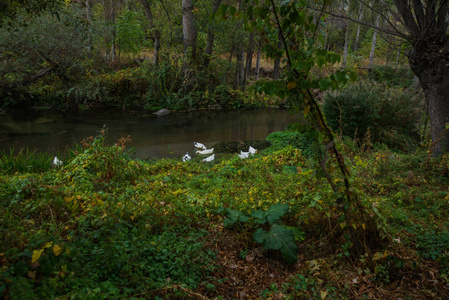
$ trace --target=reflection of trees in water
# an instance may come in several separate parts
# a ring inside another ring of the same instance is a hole
[[[68,115],[64,118],[59,115],[52,118],[46,114],[46,118],[51,118],[53,122],[35,122],[36,117],[6,117],[0,118],[0,150],[8,150],[13,147],[18,151],[22,147],[38,148],[42,151],[52,151],[56,149],[64,149],[66,145],[71,146],[89,136],[96,136],[105,123],[109,130],[108,142],[115,143],[119,138],[131,135],[133,141],[129,146],[146,150],[147,154],[156,151],[166,152],[168,145],[173,149],[180,152],[193,151],[193,141],[202,142],[209,146],[219,142],[223,142],[247,140],[262,140],[271,132],[284,129],[288,124],[296,121],[295,117],[290,115],[287,111],[276,110],[272,111],[255,110],[253,111],[235,111],[174,113],[158,118],[151,115],[145,116],[139,116],[115,112],[108,114],[86,114]]]

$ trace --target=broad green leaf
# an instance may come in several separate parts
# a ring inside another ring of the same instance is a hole
[[[305,238],[305,232],[301,231],[299,228],[291,226],[284,226],[288,229],[291,230],[295,238],[295,240],[299,242],[304,240]]]
[[[267,233],[261,228],[259,228],[254,234],[254,240],[258,243],[263,244],[265,241],[267,237]]]
[[[251,215],[254,219],[255,217],[255,222],[259,224],[263,224],[267,222],[266,215],[265,217],[265,212],[260,210],[255,210],[257,211],[253,211]]]
[[[284,259],[287,263],[295,263],[297,260],[297,253],[299,249],[295,243],[295,237],[292,231],[284,226],[274,224],[270,231],[266,232],[262,229],[257,230],[254,235],[255,242],[261,243],[264,248],[270,250],[280,250],[283,255]]]
[[[248,217],[246,216],[241,212],[237,210],[233,210],[229,209],[227,210],[228,212],[227,217],[224,221],[224,222],[223,226],[227,228],[228,228],[234,225],[237,221],[241,222],[245,222],[248,221]]]
[[[321,91],[325,91],[330,88],[331,83],[328,79],[324,78],[323,78],[321,79],[320,79],[318,83]]]
[[[289,207],[287,204],[283,204],[279,203],[270,207],[266,212],[265,215],[269,223],[272,224],[277,221],[287,212],[288,212]]]

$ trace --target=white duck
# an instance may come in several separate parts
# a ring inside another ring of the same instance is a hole
[[[191,160],[191,156],[187,153],[183,156],[183,159],[182,157],[183,162]]]
[[[239,155],[238,153],[238,157],[242,158],[240,159],[245,159],[249,157],[250,152],[245,152],[241,151]]]
[[[201,155],[208,154],[212,154],[214,150],[214,148],[210,148],[212,149],[207,149],[203,150],[199,151],[201,150],[196,151],[197,154],[203,154]]]
[[[215,154],[214,154],[202,160],[205,162],[209,162],[214,160],[215,158]]]
[[[257,153],[257,149],[256,149],[251,146],[249,146],[249,152],[252,156],[253,155]]]
[[[206,150],[207,148],[204,144],[196,142],[194,142],[194,146],[197,148],[201,149]]]
[[[53,165],[57,166],[61,166],[63,165],[63,161],[59,160],[55,155],[53,162]]]

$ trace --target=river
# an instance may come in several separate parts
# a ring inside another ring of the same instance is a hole
[[[119,138],[131,135],[132,141],[129,146],[135,148],[137,157],[146,158],[182,157],[186,152],[194,151],[193,142],[200,142],[211,148],[216,143],[223,142],[265,139],[269,133],[285,129],[289,124],[298,122],[299,117],[290,114],[288,110],[272,109],[264,110],[214,111],[197,111],[173,113],[160,117],[146,112],[137,112],[117,110],[101,110],[75,113],[61,112],[43,112],[15,111],[0,115],[0,150],[13,150],[18,151],[23,148],[38,149],[38,151],[54,153],[74,144],[89,136],[96,136],[102,127],[106,125],[108,129],[108,141],[115,142]]]

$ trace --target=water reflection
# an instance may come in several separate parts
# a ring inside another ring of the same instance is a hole
[[[108,127],[110,140],[115,141],[119,138],[131,135],[133,140],[130,146],[135,147],[137,157],[180,157],[188,151],[193,151],[193,141],[199,141],[209,147],[219,142],[263,139],[271,132],[281,130],[290,124],[298,121],[298,116],[291,115],[287,110],[272,109],[268,110],[234,111],[199,111],[180,113],[174,113],[161,117],[156,117],[149,113],[136,113],[121,111],[101,111],[85,113],[59,113],[55,114],[45,113],[31,113],[17,112],[6,115],[0,115],[0,149],[5,150],[13,148],[17,150],[26,147],[52,152],[74,144],[89,136],[95,136],[104,124]]]

